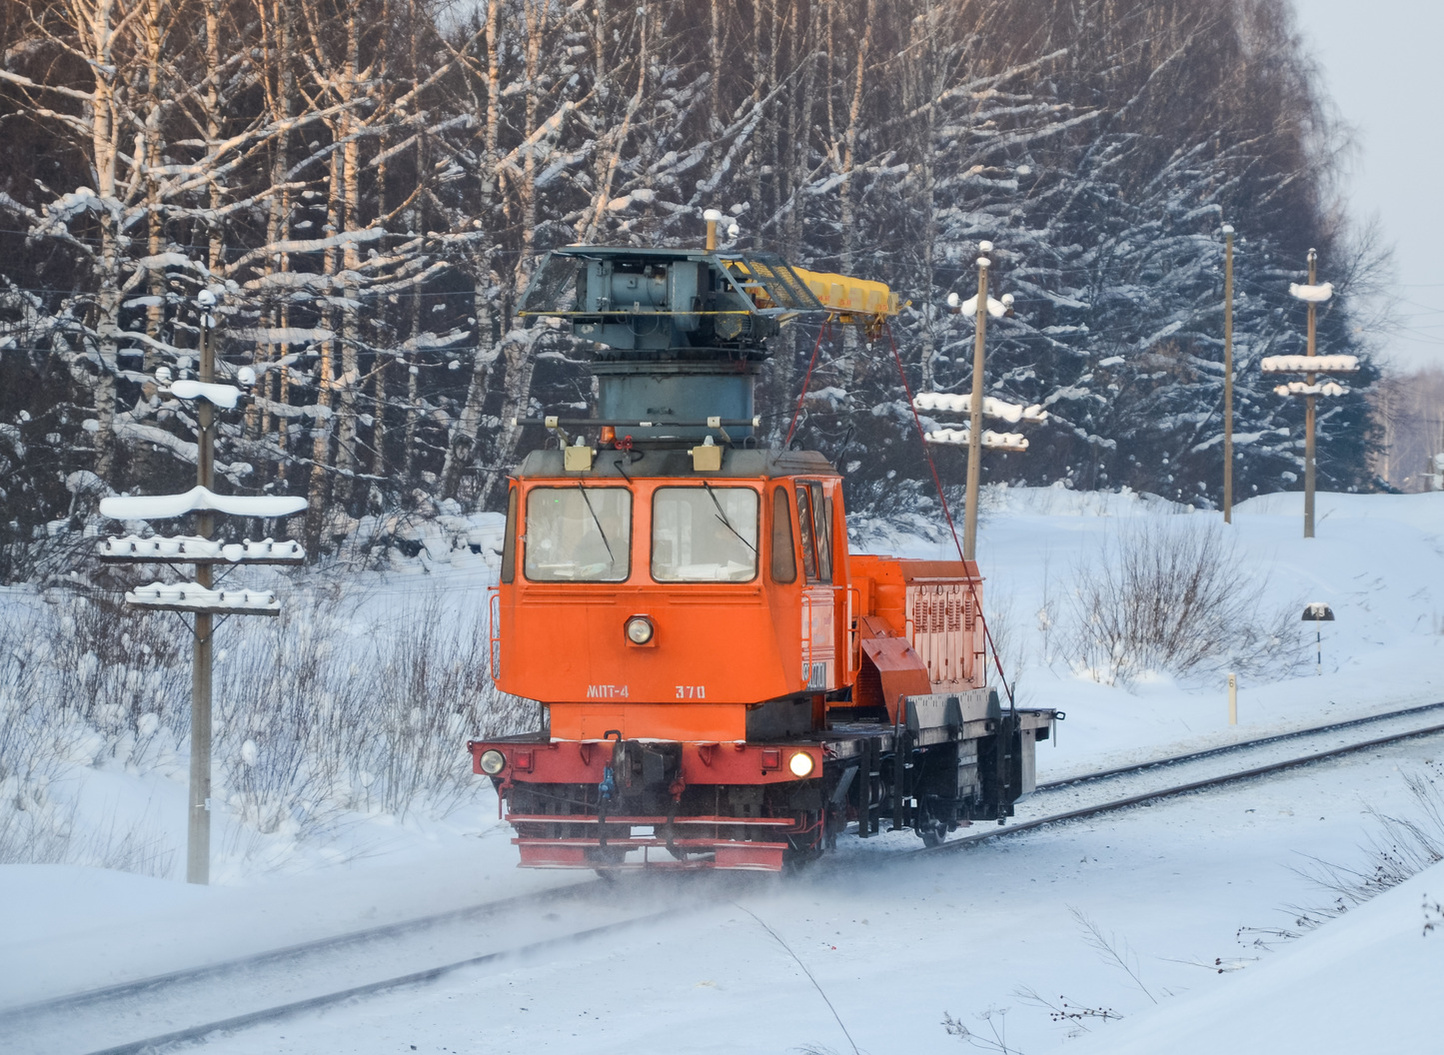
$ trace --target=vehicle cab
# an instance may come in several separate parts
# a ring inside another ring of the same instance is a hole
[[[565,448],[537,451],[528,456],[511,483],[503,559],[493,615],[493,647],[499,688],[547,705],[553,738],[601,739],[609,732],[686,740],[740,740],[795,735],[821,726],[822,714],[812,699],[850,684],[845,521],[839,476],[818,453],[719,449],[718,469],[700,474],[688,449],[601,450],[584,471],[566,471]]]

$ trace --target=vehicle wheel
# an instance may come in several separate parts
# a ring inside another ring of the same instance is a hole
[[[588,855],[594,864],[594,871],[601,878],[609,882],[616,882],[624,870],[622,866],[625,860],[627,852],[624,848],[605,846],[588,851]]]
[[[947,825],[942,820],[925,817],[920,820],[917,832],[926,848],[935,848],[945,842],[949,833]]]

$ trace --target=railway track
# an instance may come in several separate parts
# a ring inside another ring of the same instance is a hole
[[[1419,737],[1444,734],[1444,706],[1441,702],[1240,742],[1231,745],[1154,760],[1040,784],[1035,794],[1020,804],[1016,823],[952,839],[937,847],[914,849],[912,853],[943,853],[966,849],[987,841],[1077,819],[1082,819],[1246,780],[1254,779]],[[1235,762],[1238,755],[1248,755],[1251,764],[1240,769]]]
[[[429,982],[461,969],[549,952],[563,946],[664,919],[695,908],[695,902],[659,910],[646,879],[619,886],[591,880],[560,889],[414,919],[193,969],[155,976],[0,1011],[0,1044],[8,1055],[140,1055],[390,990]],[[909,854],[953,853],[998,838],[1270,774],[1417,737],[1444,733],[1443,702],[1101,771],[1042,784],[1014,824],[965,835],[932,848],[910,849]],[[1240,770],[1235,762],[1245,754],[1251,763]]]
[[[1266,746],[1340,732],[1346,730],[1395,722],[1404,722],[1426,714],[1444,712],[1444,702],[1437,702],[1334,723],[1257,738],[1209,749],[1176,755],[1042,783],[1037,786],[1037,792],[1045,792],[1133,774],[1226,756]]]
[[[0,1010],[0,1049],[9,1055],[141,1055],[202,1038],[213,1032],[234,1030],[401,987],[429,982],[460,969],[536,954],[641,924],[662,920],[682,909],[649,904],[642,889],[625,893],[591,878],[573,886],[413,919],[187,970],[178,971]]]

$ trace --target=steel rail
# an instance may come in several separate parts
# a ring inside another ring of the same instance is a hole
[[[1248,749],[1385,721],[1444,708],[1444,701],[1379,714],[1242,741],[1217,747],[1094,772],[1038,784],[1035,791],[1044,791],[1079,785],[1155,768],[1201,760]]]
[[[1058,813],[952,840],[935,847],[927,847],[904,851],[908,855],[930,854],[967,849],[985,842],[1075,820],[1112,812],[1147,803],[1277,773],[1358,752],[1415,738],[1444,733],[1444,723],[1410,730],[1231,773],[1137,794],[1115,800]]]
[[[1068,788],[1125,775],[1184,762],[1196,762],[1241,750],[1292,740],[1364,726],[1421,713],[1444,709],[1443,701],[1382,713],[1350,719],[1345,722],[1334,722],[1326,726],[1314,726],[1309,729],[1296,729],[1290,732],[1258,737],[1204,750],[1194,750],[1183,755],[1173,755],[1109,769],[1101,769],[1091,774],[1082,774],[1038,785],[1035,791],[1053,791],[1058,788]]]
[[[91,1051],[86,1055],[152,1055],[168,1047],[202,1038],[214,1032],[240,1029],[327,1007],[358,997],[373,995],[399,988],[427,983],[459,970],[511,958],[625,929],[639,924],[655,922],[690,910],[682,908],[671,908],[647,915],[590,928],[576,933],[544,939],[521,947],[478,955],[436,967],[352,987],[346,989],[174,1031],[161,1035]]]
[[[310,941],[237,958],[180,970],[0,1009],[0,1024],[55,1010],[80,1008],[91,1004],[138,995],[178,983],[188,983],[263,967],[297,957],[401,935],[464,919],[484,916],[533,904],[538,906],[600,886],[601,880],[589,879],[560,888],[502,899]]]

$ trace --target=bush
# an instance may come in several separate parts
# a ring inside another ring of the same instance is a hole
[[[490,678],[484,590],[436,591],[394,604],[369,604],[360,588],[316,581],[291,585],[279,619],[233,619],[217,629],[213,686],[213,796],[229,808],[233,843],[248,853],[279,833],[282,845],[323,831],[348,811],[404,816],[419,809],[442,815],[462,803],[476,788],[464,741],[536,727],[535,706],[497,693]],[[67,780],[87,767],[115,767],[187,780],[192,640],[175,615],[122,608],[110,594],[58,590],[14,596],[0,611],[0,863],[76,863],[164,872],[172,855],[153,830],[157,818],[78,818]],[[272,857],[285,848],[271,840]]]
[[[1225,539],[1218,525],[1201,526],[1175,519],[1162,524],[1145,520],[1108,537],[1096,557],[1077,568],[1070,603],[1072,619],[1063,654],[1076,668],[1107,684],[1128,683],[1147,672],[1165,672],[1180,676],[1229,670],[1248,675],[1292,673],[1304,660],[1304,645],[1291,605],[1272,609],[1266,604],[1267,582],[1245,573],[1235,543]]]
[[[500,735],[535,727],[535,706],[498,693],[491,684],[484,603],[452,605],[436,593],[369,618],[343,614],[358,607],[357,591],[337,588],[287,600],[282,618],[254,630],[216,666],[215,759],[218,780],[231,808],[263,835],[285,829],[302,831],[345,809],[403,816],[420,806],[440,813],[450,809],[475,786],[465,748],[467,737]]]

